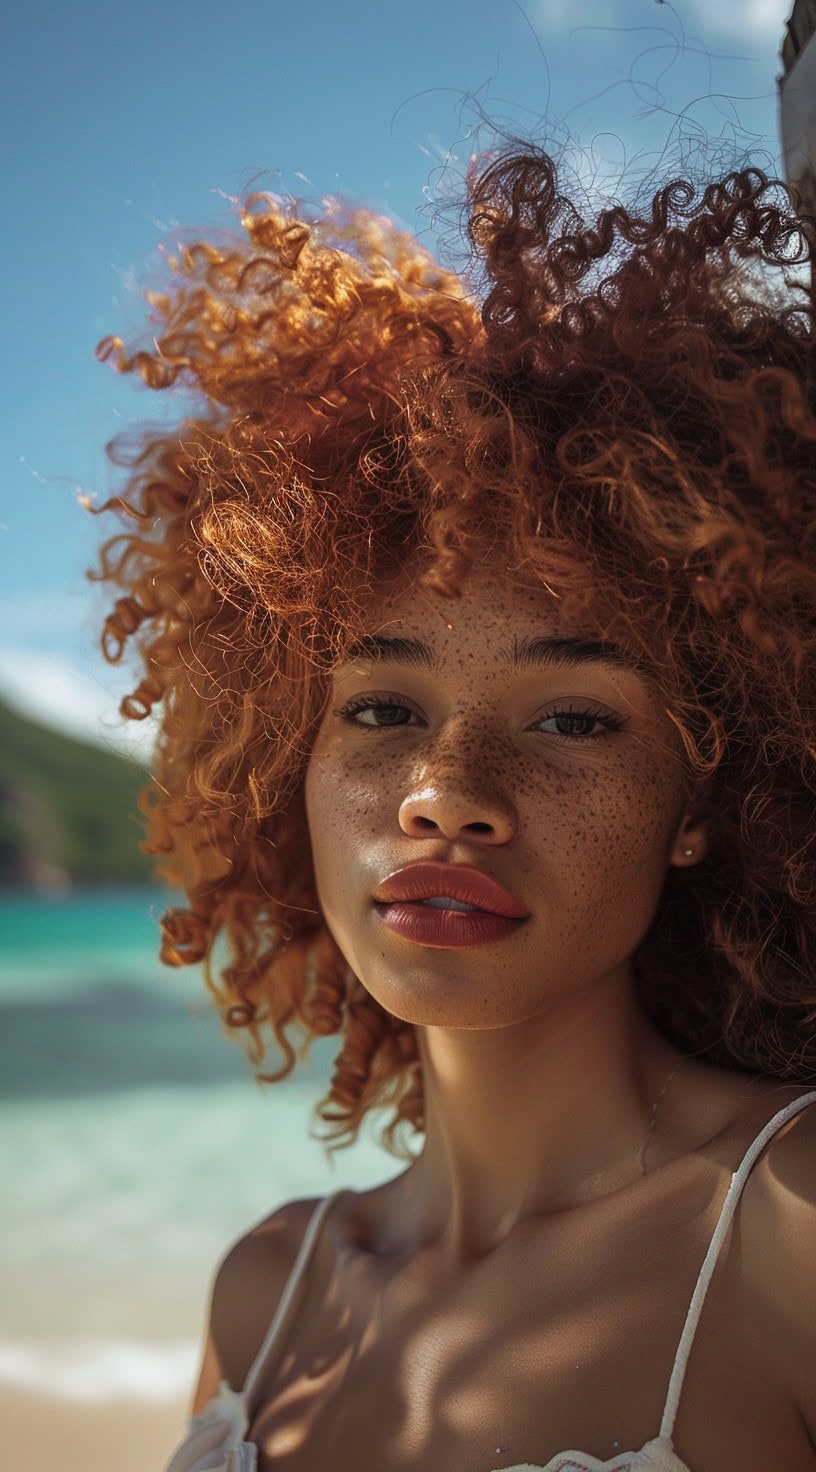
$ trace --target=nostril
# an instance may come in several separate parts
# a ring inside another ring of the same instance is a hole
[[[469,797],[455,792],[441,794],[429,786],[405,798],[399,806],[399,823],[403,832],[418,837],[445,836],[452,840],[466,835],[475,841],[506,842],[512,835],[515,826],[512,817],[497,803]],[[487,814],[487,817],[474,817],[479,813]]]

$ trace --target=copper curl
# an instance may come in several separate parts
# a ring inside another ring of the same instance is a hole
[[[193,391],[196,410],[170,430],[112,443],[108,452],[124,473],[123,491],[98,509],[119,517],[124,530],[104,543],[95,576],[121,590],[102,636],[109,660],[133,653],[142,665],[123,711],[134,719],[161,711],[152,782],[139,799],[159,873],[189,896],[163,923],[162,959],[174,966],[201,960],[215,1002],[258,1066],[271,1036],[284,1055],[281,1069],[258,1077],[285,1078],[314,1036],[342,1036],[330,1089],[317,1111],[335,1145],[351,1143],[369,1109],[391,1109],[383,1143],[397,1155],[423,1128],[422,1075],[413,1028],[386,1013],[350,972],[319,911],[303,802],[304,775],[337,655],[362,628],[371,580],[415,551],[425,558],[423,584],[455,599],[487,534],[570,613],[588,610],[617,632],[660,692],[680,740],[689,777],[713,781],[710,854],[693,868],[670,868],[654,921],[632,960],[643,1007],[675,1045],[725,1067],[807,1082],[816,1079],[816,440],[813,312],[800,275],[810,247],[785,185],[750,167],[703,186],[675,178],[655,193],[650,211],[616,204],[589,221],[560,190],[555,162],[535,147],[515,147],[474,167],[468,180],[469,287],[384,218],[331,205],[311,223],[269,194],[245,200],[241,237],[183,247],[164,292],[150,294],[150,334],[131,349],[108,337],[97,352],[159,391],[177,383]]]

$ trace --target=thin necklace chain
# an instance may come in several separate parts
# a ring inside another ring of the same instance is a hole
[[[639,1154],[639,1163],[641,1176],[647,1175],[646,1162],[646,1154],[649,1142],[655,1128],[658,1110],[664,1096],[672,1080],[689,1059],[683,1058],[669,1075],[653,1107],[649,1126]]]

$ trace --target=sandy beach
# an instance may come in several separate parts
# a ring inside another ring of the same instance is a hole
[[[187,1398],[158,1406],[130,1401],[84,1404],[0,1389],[0,1424],[2,1428],[2,1464],[15,1472],[162,1472],[184,1430],[187,1411]]]

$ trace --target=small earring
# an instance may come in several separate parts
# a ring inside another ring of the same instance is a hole
[[[684,850],[685,857],[686,856],[690,856],[694,853],[692,848],[688,848]]]

